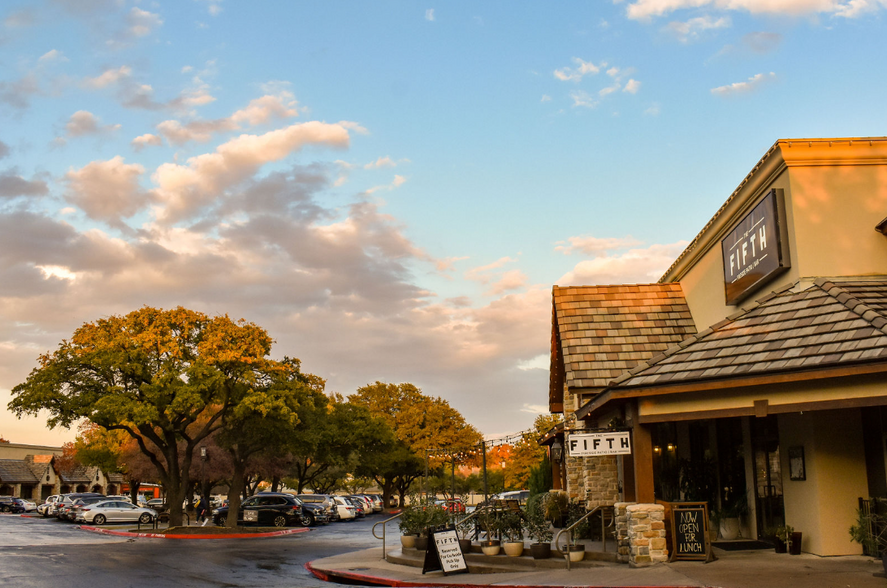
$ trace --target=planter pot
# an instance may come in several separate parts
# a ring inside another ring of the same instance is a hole
[[[886,576],[887,574],[887,551],[885,551],[885,552],[881,554],[882,565],[884,569],[885,573]]]
[[[500,542],[497,540],[491,540],[489,541],[485,541],[481,543],[481,548],[484,554],[490,556],[494,555],[498,555],[500,551]]]
[[[585,545],[573,545],[569,547],[568,555],[571,562],[578,562],[584,560],[585,550]]]
[[[790,554],[793,555],[801,555],[802,532],[793,532],[791,535]]]
[[[402,548],[415,548],[418,535],[402,535],[401,538]]]
[[[524,548],[524,544],[521,540],[521,542],[505,542],[502,547],[506,555],[512,557],[519,557],[523,555]]]
[[[551,547],[550,543],[535,543],[530,545],[531,554],[534,559],[546,559],[550,558],[551,554]]]
[[[428,537],[424,535],[417,536],[415,548],[421,551],[426,551],[428,547]]]
[[[726,518],[721,521],[720,530],[721,538],[725,540],[733,540],[739,538],[740,526],[740,522],[739,518]]]
[[[472,552],[472,544],[471,540],[467,539],[459,539],[460,548],[463,554],[467,554]]]
[[[786,553],[787,551],[787,547],[785,542],[778,538],[776,538],[775,541],[775,552],[778,553]]]

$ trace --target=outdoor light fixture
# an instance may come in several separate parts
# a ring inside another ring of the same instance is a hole
[[[677,445],[670,443],[667,445],[667,449],[670,453],[671,452],[675,451]]]
[[[560,442],[557,438],[551,446],[551,454],[552,460],[559,463],[563,457],[563,447]]]
[[[205,459],[207,456],[207,451],[205,446],[201,446],[200,449],[200,453],[201,457]]]
[[[657,445],[658,446],[654,446],[653,449],[654,453],[659,454],[661,453],[661,447]]]

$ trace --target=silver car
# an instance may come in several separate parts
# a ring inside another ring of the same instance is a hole
[[[138,507],[129,502],[117,500],[109,500],[84,506],[78,511],[76,521],[101,525],[107,522],[138,522],[144,524],[152,522],[157,515],[156,511],[151,509]]]

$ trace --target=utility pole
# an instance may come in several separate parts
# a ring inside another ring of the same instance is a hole
[[[487,477],[486,454],[486,442],[482,440],[482,455],[483,473],[484,495],[484,502],[486,503],[488,499],[488,484]]]

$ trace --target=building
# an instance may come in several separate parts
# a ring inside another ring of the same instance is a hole
[[[550,409],[566,416],[564,432],[553,431],[546,443],[567,447],[556,478],[570,495],[596,503],[704,500],[722,514],[741,514],[743,537],[766,538],[786,523],[803,533],[802,551],[822,555],[859,554],[847,531],[855,521],[860,497],[887,496],[887,418],[887,149],[887,138],[778,140],[655,285],[554,287],[553,296]],[[570,451],[570,436],[592,431],[629,431],[631,454],[580,456]]]

